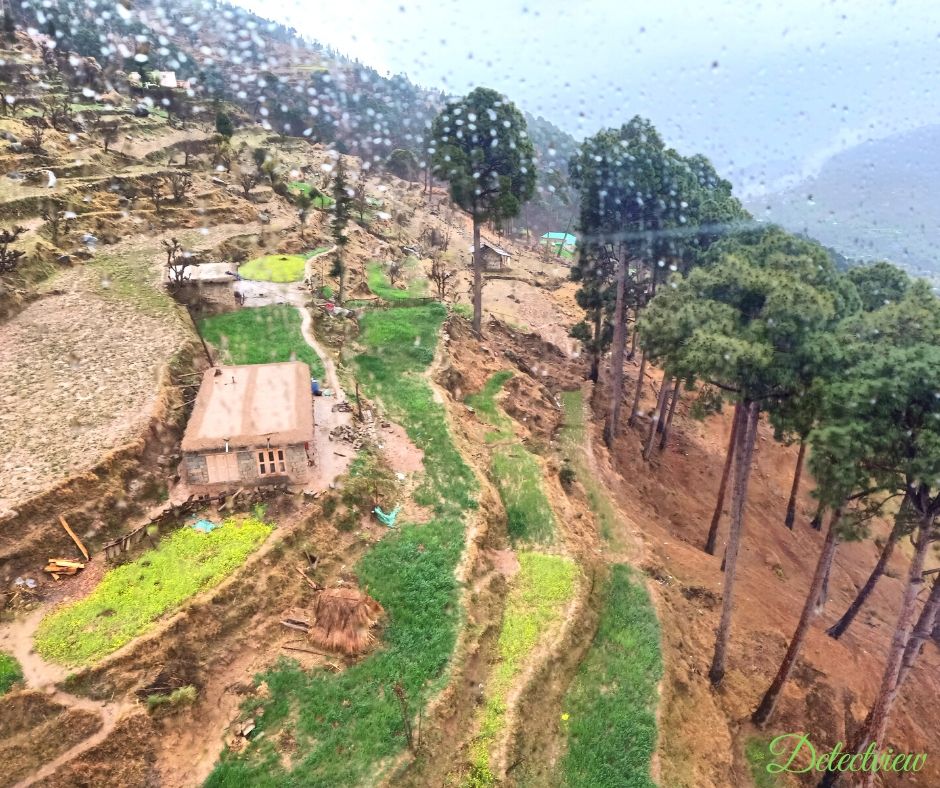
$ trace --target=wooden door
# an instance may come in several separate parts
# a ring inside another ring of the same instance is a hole
[[[230,482],[239,480],[239,472],[236,452],[230,452],[206,455],[208,474],[208,480],[210,484]]]

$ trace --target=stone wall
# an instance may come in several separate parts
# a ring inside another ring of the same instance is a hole
[[[295,480],[305,478],[308,469],[306,452],[303,444],[287,446],[285,453],[285,457],[288,473],[291,478]]]
[[[260,477],[258,473],[258,469],[255,451],[238,451],[238,462],[239,476],[242,481],[251,484],[256,484],[260,482]]]
[[[204,455],[196,454],[184,454],[184,462],[186,478],[189,484],[193,485],[208,484],[208,469],[206,459]]]

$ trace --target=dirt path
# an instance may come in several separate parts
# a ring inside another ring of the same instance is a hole
[[[321,360],[326,372],[326,381],[333,396],[314,398],[315,418],[315,452],[318,476],[328,484],[347,469],[355,452],[351,449],[338,453],[335,443],[330,440],[330,432],[337,427],[349,424],[352,420],[352,413],[348,411],[334,410],[334,406],[347,401],[346,395],[339,383],[334,361],[317,340],[314,334],[312,316],[306,306],[298,306],[302,321],[301,330],[304,339]]]

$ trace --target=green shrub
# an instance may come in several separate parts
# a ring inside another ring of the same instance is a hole
[[[16,659],[12,656],[6,653],[0,652],[0,696],[4,695],[15,685],[23,681],[23,677],[22,668]]]
[[[191,685],[187,685],[174,689],[170,694],[153,694],[148,696],[146,702],[147,702],[148,710],[152,711],[165,706],[176,707],[188,705],[192,705],[197,700],[198,692],[195,686]]]

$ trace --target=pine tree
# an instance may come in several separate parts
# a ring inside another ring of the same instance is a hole
[[[518,215],[522,204],[531,198],[535,190],[536,176],[533,146],[528,136],[524,117],[514,104],[494,90],[479,87],[462,99],[448,103],[433,121],[431,131],[434,173],[448,181],[451,199],[471,215],[473,227],[473,299],[474,303],[473,328],[478,334],[482,328],[483,259],[480,233],[481,225],[487,222],[499,222]]]
[[[334,173],[333,186],[333,211],[332,234],[336,250],[333,265],[331,269],[331,276],[338,277],[339,283],[337,300],[341,306],[345,300],[346,278],[346,269],[344,251],[349,239],[346,233],[351,213],[352,196],[348,185],[344,163],[340,156],[337,161]]]

